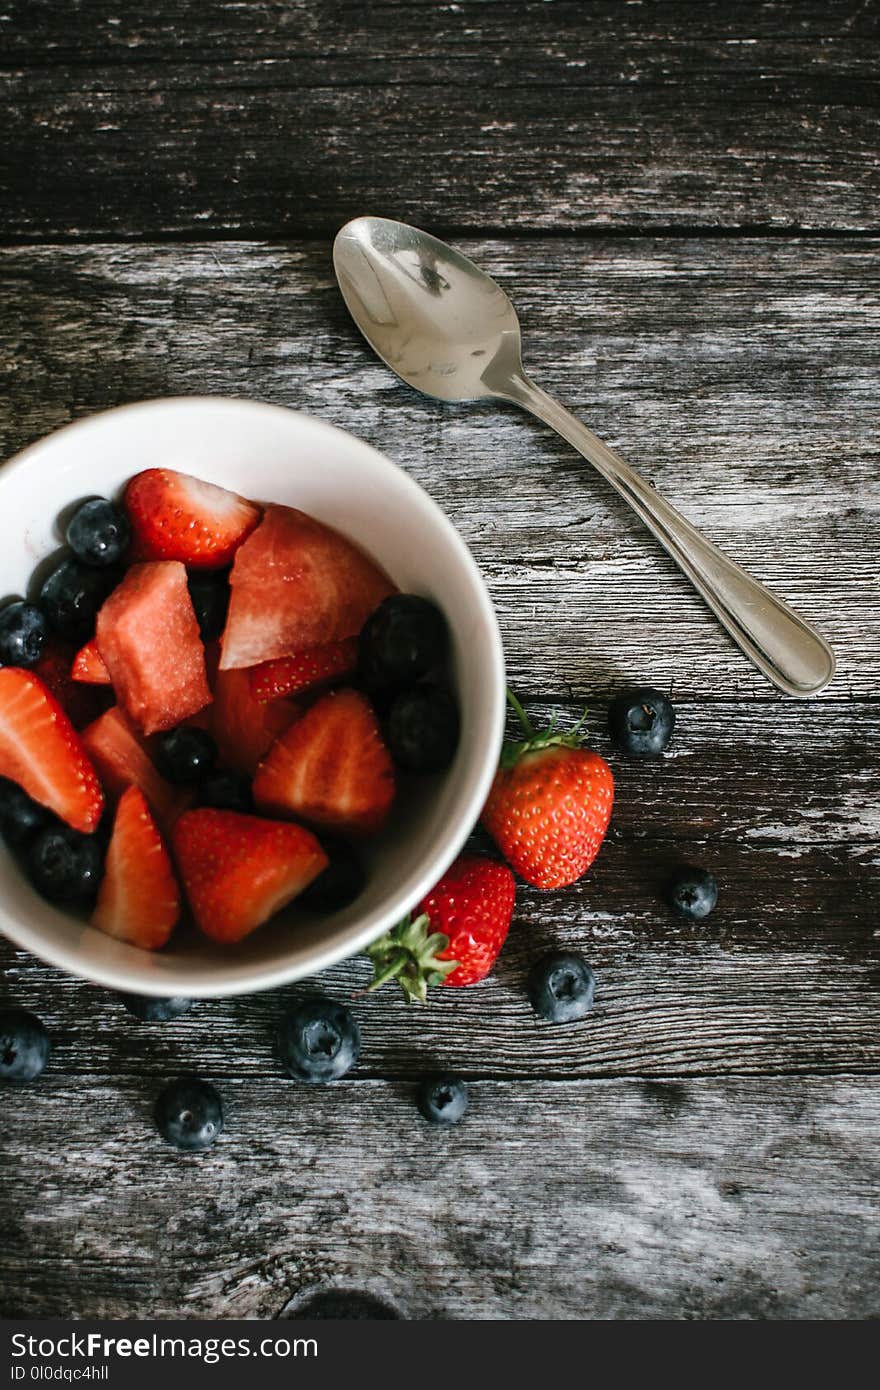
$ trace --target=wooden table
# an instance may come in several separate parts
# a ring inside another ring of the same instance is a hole
[[[0,272],[2,455],[79,416],[140,397],[205,391],[260,398],[310,411],[367,439],[404,465],[444,507],[473,550],[497,603],[512,683],[535,713],[573,718],[586,701],[593,745],[612,760],[620,789],[612,831],[593,873],[566,894],[520,890],[515,924],[494,979],[412,1010],[391,990],[356,1004],[366,1046],[357,1071],[326,1091],[285,1081],[273,1050],[273,1022],[298,989],[202,1004],[174,1025],[138,1025],[112,997],[5,946],[3,995],[38,1011],[57,1039],[53,1064],[37,1087],[0,1095],[2,1312],[13,1315],[274,1317],[316,1288],[343,1286],[381,1295],[410,1318],[860,1318],[878,1315],[880,1154],[878,904],[878,601],[876,11],[862,3],[557,3],[156,0],[152,6],[7,0],[0,21],[5,104]],[[783,700],[748,666],[624,505],[546,429],[504,408],[443,408],[407,392],[363,347],[333,285],[328,245],[340,223],[363,210],[404,217],[454,239],[508,287],[521,312],[530,367],[699,525],[824,629],[839,653],[839,676],[815,703]],[[154,1135],[149,1112],[160,1081],[185,1068],[214,1080],[228,1104],[228,1133],[209,1156],[180,1157]],[[527,964],[552,945],[584,950],[599,974],[597,1008],[584,1024],[555,1028],[535,1022],[522,993]],[[642,767],[610,751],[603,721],[610,692],[637,681],[671,691],[680,724],[669,756]],[[671,919],[659,891],[670,866],[684,859],[710,866],[722,885],[717,913],[692,928]],[[414,1113],[413,1081],[440,1064],[470,1079],[472,1110],[458,1130],[437,1133]],[[344,999],[368,974],[361,959],[326,972],[321,986]]]

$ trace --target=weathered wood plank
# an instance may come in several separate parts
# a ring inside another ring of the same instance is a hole
[[[527,691],[586,693],[643,678],[673,689],[680,698],[766,697],[771,689],[737,652],[672,565],[617,498],[549,431],[508,408],[440,407],[407,390],[369,354],[348,318],[330,273],[327,244],[237,244],[160,247],[103,246],[7,250],[0,254],[0,313],[4,349],[0,363],[0,444],[5,454],[76,416],[119,402],[168,393],[213,392],[255,396],[312,411],[368,439],[410,469],[456,522],[486,574],[501,618],[511,675]],[[876,408],[878,303],[875,242],[538,240],[525,242],[464,242],[465,248],[505,282],[521,311],[528,363],[540,381],[567,401],[709,534],[824,629],[838,651],[840,672],[823,699],[872,698],[878,693],[880,630],[873,619],[880,546]],[[788,729],[805,716],[788,705]]]
[[[4,1192],[2,1230],[6,1275],[0,1310],[4,1315],[157,1316],[274,1317],[291,1296],[312,1286],[348,1285],[390,1298],[406,1316],[437,1318],[863,1318],[876,1316],[880,1255],[880,1102],[875,1085],[851,1079],[673,1082],[483,1083],[472,1086],[470,1113],[457,1129],[441,1134],[418,1120],[408,1089],[379,1082],[342,1082],[327,1091],[276,1081],[224,1080],[228,1132],[208,1155],[185,1158],[166,1148],[150,1129],[149,1098],[141,1084],[106,1082],[88,1089],[48,1076],[38,1090],[4,1093]]]
[[[592,743],[613,760],[618,790],[613,829],[592,872],[570,891],[546,894],[520,886],[514,926],[493,978],[472,990],[439,992],[426,1010],[408,1008],[395,987],[356,1002],[364,1033],[363,1075],[408,1078],[430,1065],[452,1066],[472,1076],[581,1076],[880,1071],[880,977],[876,956],[880,770],[870,750],[880,735],[880,706],[816,706],[807,744],[780,735],[778,705],[681,705],[674,752],[654,766],[625,763],[610,750],[596,710],[588,727]],[[64,1075],[150,1076],[158,1065],[204,1068],[215,1074],[275,1074],[273,1029],[291,991],[202,1004],[177,1024],[150,1028],[137,1024],[105,992],[69,979],[6,946],[0,950],[8,996],[43,1015],[58,1038],[55,1065]],[[585,952],[600,976],[596,1010],[582,1025],[554,1030],[536,1022],[526,1002],[522,985],[530,963],[546,950],[563,946]],[[670,870],[684,860],[709,865],[721,883],[718,909],[705,923],[688,926],[667,911],[662,892]],[[363,987],[370,975],[365,960],[340,965],[309,985],[345,999]],[[574,705],[554,712],[572,720]],[[551,711],[533,704],[536,718]]]
[[[329,233],[354,212],[372,210],[443,228],[568,228],[781,225],[846,229],[876,227],[878,109],[873,58],[878,32],[874,8],[860,3],[692,1],[671,6],[561,3],[407,0],[364,4],[261,0],[159,0],[148,12],[98,0],[63,7],[41,0],[9,0],[0,19],[2,99],[6,110],[0,179],[0,233],[10,237],[105,234],[146,235],[195,229],[260,235]]]

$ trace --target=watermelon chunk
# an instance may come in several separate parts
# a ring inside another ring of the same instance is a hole
[[[111,677],[117,701],[130,721],[146,734],[170,729],[205,707],[212,699],[206,673],[204,649],[188,589],[185,566],[173,560],[133,565],[118,588],[108,598],[98,614],[96,638],[99,651]]]
[[[382,600],[394,591],[394,585],[366,554],[338,532],[297,510],[275,505],[268,507],[262,521],[237,551],[230,579],[231,599],[222,645],[221,669],[238,669],[356,636],[366,620]]]
[[[81,737],[109,800],[115,803],[131,785],[139,787],[158,822],[167,833],[176,819],[192,802],[192,792],[183,788],[175,788],[162,778],[134,730],[118,707],[113,706],[82,732]]]
[[[299,709],[293,702],[281,699],[268,702],[261,701],[252,691],[249,671],[220,671],[215,681],[211,731],[217,744],[221,761],[231,768],[252,777],[258,765],[278,738],[298,717]]]

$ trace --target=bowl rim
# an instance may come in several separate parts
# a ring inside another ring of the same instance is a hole
[[[78,936],[67,946],[41,940],[38,929],[10,915],[0,900],[0,931],[9,941],[54,967],[111,989],[159,998],[178,993],[194,998],[228,997],[273,989],[317,974],[335,964],[361,952],[405,915],[435,884],[462,849],[478,819],[494,778],[504,733],[506,702],[506,680],[503,647],[497,617],[484,579],[466,543],[438,503],[403,468],[371,444],[347,430],[311,414],[254,397],[196,394],[150,398],[96,411],[48,433],[0,463],[0,497],[11,481],[40,459],[41,452],[72,434],[85,435],[112,416],[187,409],[252,410],[301,420],[331,442],[339,437],[372,456],[374,460],[395,474],[398,485],[444,534],[468,580],[481,622],[488,637],[492,679],[486,692],[488,725],[491,731],[483,761],[473,780],[458,822],[438,838],[414,884],[404,894],[390,895],[386,906],[374,909],[364,925],[352,926],[342,941],[314,950],[308,961],[295,964],[239,963],[237,970],[226,971],[220,981],[208,978],[198,982],[170,970],[159,979],[133,977],[123,968],[108,964],[82,963]]]

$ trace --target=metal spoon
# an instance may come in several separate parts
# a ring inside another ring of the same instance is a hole
[[[628,464],[527,376],[522,367],[520,326],[513,306],[502,288],[459,252],[417,228],[383,218],[363,217],[350,222],[337,234],[333,253],[336,276],[353,319],[378,355],[409,385],[443,402],[495,398],[522,406],[557,431],[616,489],[670,554],[742,650],[775,686],[788,694],[801,697],[815,695],[828,684],[835,670],[835,655],[822,637],[802,618],[711,543]]]

